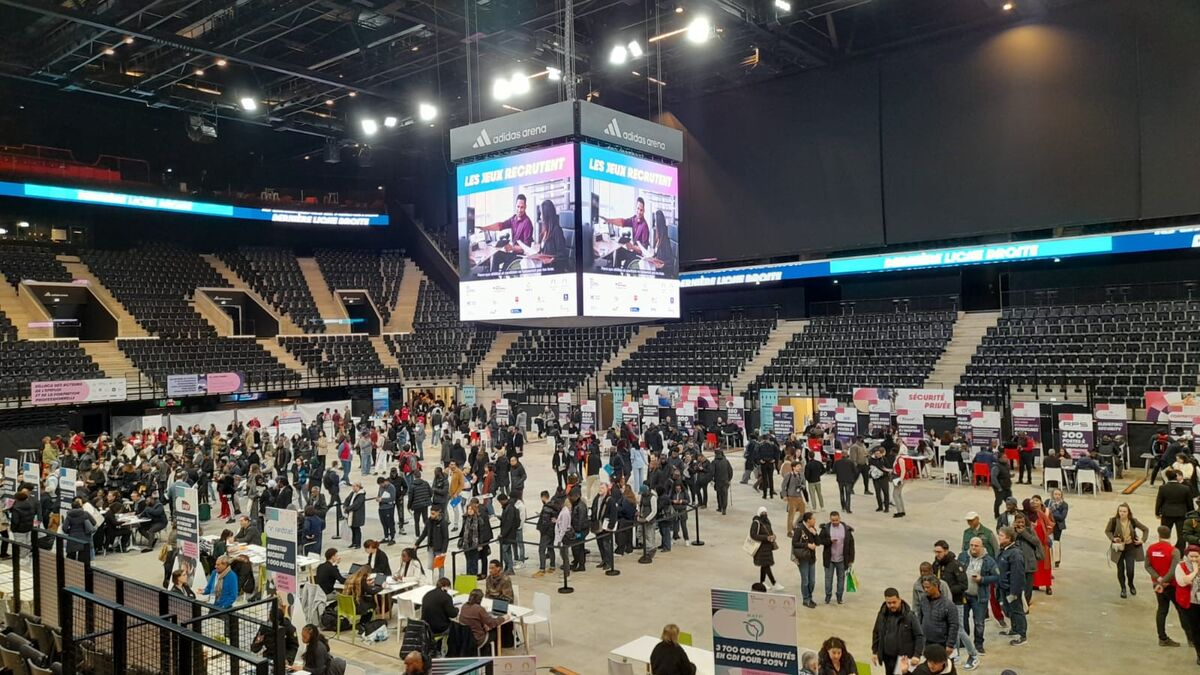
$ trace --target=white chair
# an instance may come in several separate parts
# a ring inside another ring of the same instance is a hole
[[[413,601],[401,598],[396,598],[393,603],[393,611],[397,616],[397,622],[398,626],[405,626],[409,620],[418,618],[418,614],[415,609]]]
[[[513,604],[520,605],[520,597],[519,586],[515,584],[512,586],[513,592]]]
[[[633,665],[617,657],[609,655],[608,662],[608,675],[635,675],[635,671]]]
[[[553,647],[553,632],[551,620],[551,600],[549,595],[535,591],[533,595],[533,613],[527,615],[522,619],[523,623],[526,627],[533,626],[542,623],[547,625],[550,644]]]
[[[1048,490],[1052,482],[1061,490],[1065,484],[1065,475],[1063,469],[1059,468],[1043,468],[1043,487]]]
[[[943,478],[945,483],[950,484],[961,484],[961,467],[960,462],[948,460],[943,462]]]
[[[1093,491],[1093,495],[1097,496],[1100,490],[1100,486],[1098,480],[1095,470],[1078,470],[1076,477],[1076,486],[1078,494],[1082,494],[1082,488],[1084,484],[1091,484]]]

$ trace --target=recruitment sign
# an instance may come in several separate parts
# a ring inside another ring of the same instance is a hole
[[[5,458],[3,466],[3,490],[0,496],[0,506],[6,510],[10,507],[16,493],[20,475],[19,460],[16,458]]]
[[[774,409],[778,404],[778,390],[771,388],[759,389],[759,409],[760,413],[759,428],[760,433],[765,433],[773,429],[773,419]]]
[[[728,396],[725,401],[726,423],[731,424],[744,431],[745,427],[744,411],[745,405],[745,399],[741,396]]]
[[[797,631],[796,596],[720,589],[711,589],[711,604],[715,675],[795,675],[799,669],[799,651],[796,638]]]
[[[1094,438],[1093,423],[1092,415],[1075,413],[1059,413],[1060,446],[1064,452],[1069,453],[1071,457],[1076,458],[1086,455],[1092,451]]]
[[[614,386],[611,388],[612,402],[612,409],[613,425],[618,427],[622,425],[624,421],[624,409],[623,404],[625,403],[626,389],[622,386]]]
[[[983,448],[988,447],[993,439],[999,442],[1001,435],[1001,413],[997,411],[976,411],[971,413],[972,447]]]
[[[65,520],[67,513],[71,508],[76,495],[77,470],[73,468],[60,468],[58,471],[58,481],[60,513]]]
[[[849,443],[858,432],[858,411],[856,407],[850,406],[839,407],[835,410],[836,440],[842,443],[845,448]]]
[[[840,404],[836,398],[818,398],[817,403],[817,421],[820,426],[825,427],[831,427],[835,422],[835,413]]]
[[[965,436],[970,437],[972,428],[972,414],[982,410],[982,403],[978,401],[960,400],[955,402],[955,410],[956,424],[960,432]]]
[[[1041,432],[1041,416],[1040,403],[1034,402],[1013,402],[1011,409],[1012,429],[1014,434],[1024,431],[1028,438],[1032,439],[1036,445],[1042,445]]]
[[[199,500],[198,491],[194,486],[180,489],[173,504],[177,538],[177,566],[187,570],[186,574],[187,578],[194,578],[199,573],[202,579],[203,574],[199,567],[200,550],[199,541],[200,530],[199,513]]]
[[[266,567],[268,574],[272,577],[277,593],[290,594],[297,592],[297,555],[298,511],[268,507],[266,511],[265,531],[266,537]]]
[[[896,409],[896,420],[898,433],[903,442],[907,447],[915,449],[924,436],[924,415],[919,411],[914,411],[903,409]]]
[[[775,406],[773,409],[772,424],[772,430],[777,439],[786,440],[795,430],[794,422],[795,418],[794,408],[791,406]]]
[[[1127,436],[1128,416],[1128,410],[1126,405],[1122,403],[1117,404],[1109,403],[1096,403],[1094,411],[1094,418],[1096,431],[1100,436],[1121,437]]]
[[[594,432],[596,425],[596,417],[597,407],[595,401],[590,400],[582,403],[580,410],[580,433]]]

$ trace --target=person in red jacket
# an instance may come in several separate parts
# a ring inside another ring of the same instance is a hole
[[[1029,437],[1025,431],[1020,431],[1015,440],[1017,445],[1019,462],[1019,470],[1018,483],[1023,483],[1032,484],[1033,480],[1033,471],[1035,462],[1036,450],[1033,438]]]
[[[1192,638],[1192,642],[1197,654],[1197,663],[1200,664],[1200,596],[1200,546],[1190,544],[1185,551],[1186,559],[1175,566],[1175,572],[1174,579],[1177,605],[1182,609],[1181,616],[1185,630]]]
[[[1179,643],[1169,638],[1165,629],[1165,622],[1169,607],[1174,604],[1182,626],[1186,626],[1185,617],[1176,597],[1173,571],[1180,562],[1180,556],[1171,539],[1171,528],[1160,525],[1157,529],[1159,540],[1146,548],[1144,566],[1150,578],[1158,603],[1156,617],[1156,625],[1160,646],[1169,647],[1178,647]]]

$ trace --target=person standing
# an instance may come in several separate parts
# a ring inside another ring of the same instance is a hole
[[[750,538],[759,543],[753,555],[753,563],[760,568],[760,583],[765,583],[768,578],[773,585],[771,590],[780,591],[785,588],[778,583],[771,569],[774,563],[774,550],[778,548],[766,507],[759,507],[756,515],[752,520],[749,534]]]
[[[1052,543],[1052,549],[1053,567],[1060,567],[1062,551],[1062,541],[1067,524],[1067,520],[1069,512],[1069,505],[1065,500],[1061,489],[1056,488],[1052,492],[1051,499],[1046,507],[1049,514],[1054,522],[1054,531]]]
[[[806,512],[807,508],[804,497],[805,483],[801,463],[794,461],[789,464],[790,469],[783,478],[780,491],[782,499],[787,503],[787,536],[791,537],[795,528],[797,517]]]
[[[1032,485],[1032,476],[1035,462],[1036,452],[1036,448],[1033,439],[1029,437],[1025,431],[1020,431],[1015,439],[1018,452],[1019,470],[1018,482]]]
[[[821,488],[821,481],[826,469],[825,465],[818,458],[816,453],[810,451],[804,467],[804,476],[808,490],[809,500],[815,510],[822,510],[824,506],[823,496]]]
[[[886,460],[886,452],[881,444],[874,449],[869,460],[867,471],[874,483],[877,506],[876,512],[888,513],[891,507],[890,482],[892,475],[892,464]]]
[[[998,571],[996,561],[986,550],[981,537],[972,537],[969,541],[968,548],[959,554],[958,562],[967,577],[967,587],[963,595],[963,613],[962,626],[964,630],[970,627],[975,649],[979,654],[985,653],[984,644],[984,624],[987,614],[991,588],[998,580]]]
[[[595,535],[601,559],[597,567],[608,571],[614,568],[614,542],[613,531],[616,526],[615,506],[611,497],[609,484],[602,483],[598,486],[597,495],[593,498],[591,507],[590,528]]]
[[[1185,552],[1186,559],[1175,566],[1174,579],[1176,590],[1176,598],[1178,605],[1182,608],[1185,628],[1191,627],[1192,643],[1197,655],[1197,664],[1200,664],[1200,609],[1200,546],[1189,545]]]
[[[362,528],[365,523],[365,496],[362,491],[362,484],[357,482],[352,485],[351,490],[345,501],[344,508],[351,533],[351,542],[350,549],[360,548],[362,543]]]
[[[415,546],[419,547],[425,536],[422,526],[423,522],[427,531],[428,527],[428,509],[432,504],[433,494],[431,485],[421,477],[421,473],[418,469],[411,474],[411,484],[409,488],[409,508],[413,515]]]
[[[816,550],[820,543],[820,536],[815,516],[812,512],[804,512],[794,530],[792,537],[792,558],[797,565],[801,580],[802,605],[811,609],[817,606],[812,597],[815,587],[815,574]]]
[[[562,504],[557,498],[552,502],[548,491],[543,490],[540,495],[542,508],[539,513],[536,528],[539,534],[539,570],[533,574],[534,578],[539,578],[545,575],[548,570],[552,575],[556,570],[556,564],[554,548],[555,523]]]
[[[1146,548],[1145,568],[1150,577],[1151,583],[1157,599],[1156,626],[1160,647],[1176,647],[1180,644],[1167,636],[1165,624],[1169,608],[1174,605],[1179,615],[1181,625],[1186,625],[1184,615],[1177,602],[1173,571],[1179,563],[1181,558],[1180,553],[1171,542],[1171,528],[1160,525],[1157,529],[1159,540]]]
[[[903,518],[906,514],[903,498],[903,489],[911,473],[911,460],[904,452],[897,452],[893,463],[891,479],[892,485],[891,502],[897,508],[892,518]]]
[[[715,458],[712,463],[713,481],[715,488],[719,514],[727,515],[729,489],[734,473],[732,465],[725,456],[724,451],[718,449],[715,453]],[[640,492],[640,479],[634,488],[635,492]],[[637,470],[635,461],[634,472],[636,476]],[[643,474],[645,464],[643,459]]]
[[[925,646],[925,637],[920,623],[906,602],[902,600],[896,588],[887,588],[884,592],[884,600],[877,615],[872,633],[872,662],[877,666],[882,666],[884,674],[903,673],[908,672],[910,661],[915,663]]]
[[[514,499],[507,494],[502,493],[497,499],[501,507],[499,536],[500,558],[504,573],[510,575],[514,573],[515,550],[517,543],[521,536],[521,522]]]
[[[772,436],[768,435],[766,439],[760,443],[757,455],[759,463],[760,477],[763,499],[775,498],[774,476],[780,457],[780,451]]]
[[[855,437],[854,441],[848,449],[848,454],[856,469],[861,477],[864,487],[864,495],[872,495],[869,472],[869,454],[865,445],[861,437]]]
[[[1117,512],[1108,522],[1105,529],[1106,539],[1111,542],[1109,559],[1117,565],[1117,574],[1121,589],[1120,596],[1124,598],[1128,597],[1127,593],[1137,594],[1133,583],[1135,562],[1144,561],[1143,543],[1149,532],[1148,528],[1133,516],[1128,503],[1122,503],[1117,507]]]
[[[388,544],[395,544],[396,528],[395,510],[396,498],[396,489],[385,475],[377,479],[378,489],[377,499],[378,513],[383,532],[382,541]]]
[[[965,594],[969,584],[967,574],[950,548],[948,542],[940,540],[934,543],[934,559],[932,563],[932,569],[936,577],[947,584],[951,592],[951,599],[956,611],[965,606]],[[966,630],[965,621],[959,619],[958,623],[959,631],[955,641],[957,646],[966,649],[969,658],[963,667],[967,670],[973,670],[978,664],[978,653]]]
[[[951,598],[943,594],[941,582],[935,577],[931,575],[922,577],[920,581],[924,594],[920,597],[921,609],[921,625],[927,644],[944,646],[948,654],[957,644],[960,631],[960,615]],[[978,666],[973,659],[969,659],[963,668],[971,670]]]
[[[1016,544],[1016,535],[1012,528],[1004,527],[999,530],[1000,555],[997,561],[998,572],[997,593],[1005,614],[1009,618],[1011,629],[1006,631],[1001,631],[1000,635],[1013,637],[1009,644],[1013,646],[1021,646],[1027,642],[1027,627],[1024,602],[1025,566],[1024,556]]]
[[[1008,498],[1012,497],[1012,487],[1011,470],[1007,459],[1001,454],[996,456],[995,461],[991,469],[991,485],[994,495],[994,503],[993,507],[994,517],[1000,519],[1000,506],[1005,503]]]
[[[758,446],[759,444],[757,431],[751,431],[743,453],[744,465],[744,470],[743,475],[740,481],[741,484],[748,484],[751,478],[758,470]]]
[[[640,495],[642,483],[645,479],[648,463],[647,452],[644,443],[637,443],[629,446],[630,472],[630,483],[635,493]],[[717,455],[718,459],[723,459],[723,454],[719,450]],[[718,486],[718,500],[720,504],[720,491]],[[565,471],[563,477],[565,480]]]
[[[1191,490],[1187,484],[1181,480],[1181,474],[1173,468],[1165,470],[1166,481],[1160,486],[1156,496],[1155,507],[1155,516],[1160,519],[1160,524],[1174,529],[1176,534],[1176,546],[1182,550],[1183,545],[1182,524],[1188,512],[1192,510],[1193,502]]]
[[[988,528],[982,525],[980,517],[977,512],[972,511],[967,513],[964,517],[967,523],[967,528],[963,531],[961,548],[965,550],[969,547],[969,543],[972,538],[980,538],[987,554],[995,558],[999,549],[994,533]]]
[[[833,467],[838,487],[841,508],[847,513],[852,513],[851,502],[854,486],[859,476],[858,468],[848,455],[844,455],[839,459],[835,460]]]
[[[829,522],[822,525],[818,536],[823,548],[822,552],[824,569],[825,604],[830,604],[833,594],[833,587],[835,575],[837,587],[836,592],[838,604],[843,604],[846,571],[853,566],[855,554],[853,528],[842,521],[838,511],[830,511]]]

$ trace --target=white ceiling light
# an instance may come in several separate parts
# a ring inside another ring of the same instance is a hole
[[[511,89],[514,94],[519,95],[529,92],[531,86],[527,76],[523,73],[517,72],[512,75],[510,83]]]
[[[691,21],[687,28],[686,34],[689,41],[699,44],[705,42],[711,37],[712,27],[710,22],[707,17],[700,16]]]
[[[550,81],[560,81],[562,76],[561,69],[553,67],[547,67],[547,76]]]
[[[618,65],[624,64],[627,60],[628,54],[626,47],[618,45],[613,47],[612,51],[610,53],[609,60],[611,64]]]
[[[241,97],[240,100],[240,104],[244,111],[253,111],[257,109],[257,101],[252,97]]]
[[[398,120],[395,116],[389,115],[384,118],[383,124],[387,128],[394,128],[398,124]]]
[[[791,12],[792,8],[791,3],[787,0],[774,0],[774,6],[779,10],[783,12]]]
[[[421,121],[429,122],[435,119],[438,115],[438,108],[432,104],[423,102],[418,105],[418,116]]]
[[[20,228],[29,228],[31,224],[27,221],[21,221],[16,224]]]
[[[504,101],[511,97],[512,93],[512,87],[509,81],[503,78],[498,78],[493,82],[492,94],[495,99],[499,101]]]
[[[0,235],[5,235],[8,233],[7,229],[3,228],[0,228]]]
[[[628,43],[628,50],[630,55],[635,59],[640,58],[643,54],[643,50],[639,43],[635,40]]]
[[[365,135],[370,136],[378,132],[378,124],[376,120],[372,118],[365,118],[361,120],[361,128]]]

